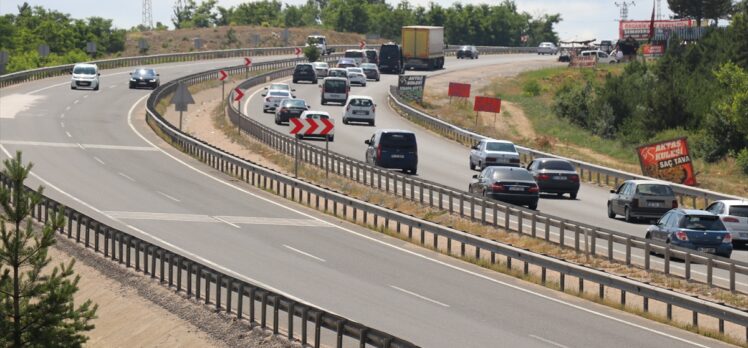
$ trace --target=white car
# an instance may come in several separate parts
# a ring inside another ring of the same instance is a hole
[[[342,119],[343,124],[348,124],[351,122],[363,122],[367,123],[371,126],[375,125],[376,104],[372,98],[367,96],[355,96],[349,96],[344,109]]]
[[[554,55],[558,53],[558,48],[554,43],[548,42],[542,42],[538,47],[537,51],[538,55],[544,54]]]
[[[273,83],[263,89],[267,90],[261,94],[264,98],[266,96],[269,91],[276,90],[286,91],[291,92],[295,92],[295,89],[291,88],[292,87],[288,84],[284,83]],[[292,93],[292,97],[295,98],[295,97]]]
[[[581,51],[580,56],[584,57],[595,56],[598,64],[613,64],[617,63],[616,56],[612,55],[600,50],[590,50],[586,51]]]
[[[350,84],[354,84],[355,83],[365,87],[367,83],[367,79],[363,69],[359,68],[355,68],[349,67],[350,68],[346,68],[348,80],[349,80]]]
[[[507,166],[520,167],[520,156],[512,142],[503,140],[484,139],[472,147],[469,155],[470,169],[477,169],[482,170],[489,166]]]
[[[316,72],[316,75],[320,78],[328,77],[327,76],[329,68],[329,67],[328,63],[324,62],[314,62],[312,64]]]
[[[304,111],[299,118],[302,120],[311,119],[319,120],[323,119],[327,119],[334,123],[334,118],[333,120],[329,113],[322,111],[308,110],[310,111]],[[296,134],[296,138],[302,139],[306,137],[318,137],[325,138],[325,136],[319,135],[310,135]],[[334,127],[326,136],[327,140],[331,142],[334,141]],[[320,122],[319,127],[325,127]]]
[[[96,64],[89,64],[81,63],[79,64],[75,64],[72,71],[71,85],[71,89],[86,88],[90,88],[94,90],[99,90],[100,82],[100,73]]]
[[[719,200],[710,204],[705,210],[713,213],[719,216],[726,228],[732,235],[733,244],[740,244],[744,245],[748,244],[748,201],[736,200]]]
[[[290,91],[276,90],[269,90],[266,95],[264,99],[263,108],[263,112],[275,111],[275,110],[283,99],[293,99],[294,97]]]

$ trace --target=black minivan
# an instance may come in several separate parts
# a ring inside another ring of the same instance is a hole
[[[413,132],[401,130],[379,130],[363,143],[368,145],[366,153],[366,162],[380,167],[398,169],[411,174],[417,174],[418,161],[416,136]]]
[[[403,74],[403,58],[401,46],[393,42],[389,42],[381,45],[379,52],[379,60],[378,65],[380,72],[387,72],[397,74]]]

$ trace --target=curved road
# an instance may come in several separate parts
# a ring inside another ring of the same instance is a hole
[[[127,69],[104,71],[101,91],[71,91],[66,76],[0,89],[0,148],[3,158],[20,149],[35,165],[30,185],[44,184],[48,195],[108,223],[241,278],[269,287],[355,320],[402,337],[426,347],[484,346],[561,347],[599,346],[604,341],[608,347],[720,346],[716,341],[633,316],[482,269],[328,217],[233,181],[167,146],[152,134],[142,120],[143,102],[149,91],[127,89]],[[230,60],[157,65],[163,81],[210,68],[241,63]],[[480,62],[501,62],[522,57],[500,56],[481,58]]]

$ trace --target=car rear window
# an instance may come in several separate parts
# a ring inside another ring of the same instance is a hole
[[[380,49],[380,55],[383,56],[393,56],[399,54],[399,50],[397,45],[382,45]]]
[[[545,161],[540,164],[539,168],[541,169],[558,170],[573,171],[575,170],[573,166],[568,162],[564,161]]]
[[[271,84],[269,88],[271,90],[290,90],[290,88],[288,85],[284,84]]]
[[[414,134],[410,133],[384,133],[381,137],[380,143],[383,147],[398,148],[416,148],[416,139]]]
[[[494,170],[493,179],[498,180],[521,180],[534,181],[533,177],[528,171],[520,169],[504,169],[498,168]]]
[[[748,217],[748,205],[743,205],[741,206],[731,206],[729,210],[729,215],[743,217]]]
[[[636,189],[636,193],[643,195],[658,196],[673,196],[674,194],[672,190],[669,185],[653,184],[639,184]]]
[[[308,71],[313,69],[314,68],[310,65],[306,65],[307,64],[303,65],[298,65],[296,66],[296,70],[301,71]]]
[[[708,215],[709,216],[697,215],[687,215],[682,218],[679,224],[679,227],[682,228],[698,230],[725,230],[725,227],[721,221],[718,216],[714,216]]]
[[[347,77],[347,72],[343,70],[331,70],[327,73],[332,77]]]
[[[345,93],[347,85],[345,81],[339,80],[328,80],[326,81],[325,82],[325,90],[329,92],[336,93]]]
[[[351,106],[362,107],[369,107],[373,105],[372,101],[368,99],[363,99],[353,98],[355,99],[351,99],[350,104]]]
[[[286,100],[284,104],[287,106],[292,107],[299,107],[306,108],[306,105],[304,100],[292,99],[288,100]]]
[[[348,58],[362,58],[364,57],[364,53],[359,51],[347,51],[344,56]]]
[[[492,142],[488,142],[486,148],[489,151],[516,152],[516,150],[513,144],[508,143]]]
[[[268,94],[271,96],[276,97],[290,97],[290,96],[287,92],[279,91],[272,91]]]
[[[325,114],[307,114],[306,113],[305,118],[310,119],[329,119],[329,116]]]

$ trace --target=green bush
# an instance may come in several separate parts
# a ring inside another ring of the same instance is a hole
[[[736,158],[736,162],[737,164],[744,174],[748,174],[748,149],[744,148],[737,154]]]
[[[524,84],[523,89],[525,95],[534,97],[540,95],[541,91],[541,87],[539,83],[535,80],[531,80]]]

